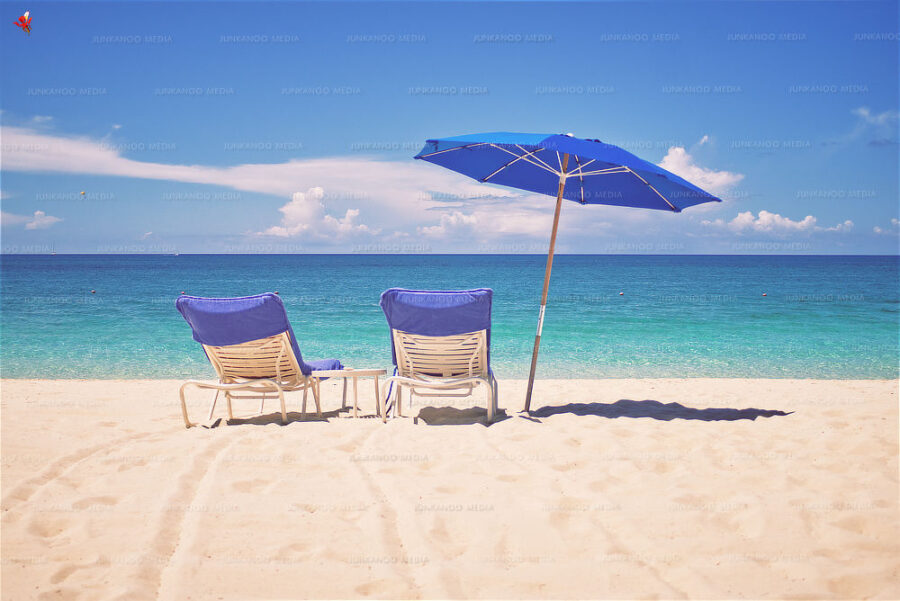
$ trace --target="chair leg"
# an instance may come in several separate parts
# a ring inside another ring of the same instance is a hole
[[[353,409],[353,414],[354,418],[358,418],[358,378],[353,377],[353,393],[354,397],[353,400],[354,404]]]
[[[322,417],[320,402],[319,378],[314,378],[313,383],[313,395],[316,406],[317,416]]]
[[[183,417],[186,428],[191,428],[194,424],[189,420],[187,411],[186,407],[185,396],[185,389],[190,383],[186,383],[181,386],[180,391],[180,400],[182,412]]]
[[[376,405],[376,416],[382,416],[381,400],[378,382],[378,378],[377,374],[374,378],[374,382]]]
[[[494,418],[495,400],[493,385],[488,381],[487,392],[488,399],[487,408],[487,420],[488,424],[492,423]]]
[[[208,421],[212,420],[218,397],[221,391],[217,390],[209,410],[208,418],[207,422]]]
[[[499,385],[495,377],[493,380],[493,389],[494,393],[493,397],[494,405],[494,409],[495,415],[499,410]]]
[[[301,419],[305,419],[306,408],[307,404],[307,396],[310,384],[308,380],[303,389],[303,393],[301,411]]]
[[[264,391],[261,395],[259,411],[259,415],[262,415],[264,410],[265,393]]]
[[[396,416],[403,417],[402,410],[402,387],[398,383],[397,388],[397,393],[395,413]]]
[[[232,404],[232,398],[230,392],[226,390],[225,394],[227,403],[227,411],[229,420],[234,420]]]
[[[347,378],[343,378],[342,404],[341,408],[344,409],[346,408],[347,394]]]
[[[284,393],[280,386],[277,388],[279,397],[281,410],[281,421],[283,425],[287,424],[286,409]]]

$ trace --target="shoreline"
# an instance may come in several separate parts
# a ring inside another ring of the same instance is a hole
[[[299,417],[300,393],[288,393],[289,424],[280,426],[275,401],[267,401],[264,416],[203,422],[212,394],[188,394],[190,417],[208,426],[184,429],[178,404],[178,380],[1,380],[2,386],[2,599],[44,596],[69,599],[132,598],[266,599],[271,598],[649,598],[900,598],[900,507],[898,503],[898,380],[693,379],[639,380],[537,380],[532,415],[520,414],[525,380],[500,380],[500,406],[507,415],[484,428],[483,394],[451,403],[418,399],[407,419],[374,420],[371,381],[360,380],[360,420],[340,411],[340,390],[332,380],[323,384],[323,420]],[[235,403],[235,416],[251,414],[259,406]]]

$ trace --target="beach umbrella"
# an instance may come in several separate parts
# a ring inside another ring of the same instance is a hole
[[[680,177],[621,148],[595,139],[581,139],[568,134],[544,134],[493,132],[427,140],[424,147],[414,158],[430,162],[455,171],[482,182],[501,185],[557,197],[556,203],[524,409],[529,412],[546,305],[562,199],[585,204],[601,204],[678,212],[687,207],[719,199]]]

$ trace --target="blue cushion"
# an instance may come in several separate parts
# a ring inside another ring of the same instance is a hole
[[[306,362],[312,371],[325,370],[341,370],[345,368],[338,359],[323,359],[319,360],[315,360]],[[329,378],[321,378],[321,380],[325,380]]]
[[[492,289],[478,289],[455,291],[429,291],[392,288],[382,292],[380,303],[390,328],[414,334],[429,336],[446,336],[483,330],[487,330],[488,358],[488,366],[490,366],[490,346]],[[391,336],[392,361],[397,366],[396,353]]]
[[[315,369],[341,369],[339,360],[330,359],[308,363],[304,361],[281,299],[272,292],[258,295],[233,298],[207,298],[182,295],[176,301],[176,307],[191,327],[195,341],[212,346],[229,346],[276,335],[288,331],[292,349],[303,374],[308,375]],[[312,367],[319,364],[328,365],[336,365],[339,367]]]

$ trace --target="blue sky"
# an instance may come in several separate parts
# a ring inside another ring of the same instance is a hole
[[[487,186],[411,158],[427,139],[482,131],[567,132],[620,145],[725,198],[725,203],[691,208],[680,214],[565,203],[558,250],[570,253],[898,253],[898,7],[896,2],[532,2],[94,3],[2,2],[0,106],[2,113],[2,251],[9,252],[544,252],[548,241],[554,199]],[[30,37],[11,23],[27,9],[33,18]]]

